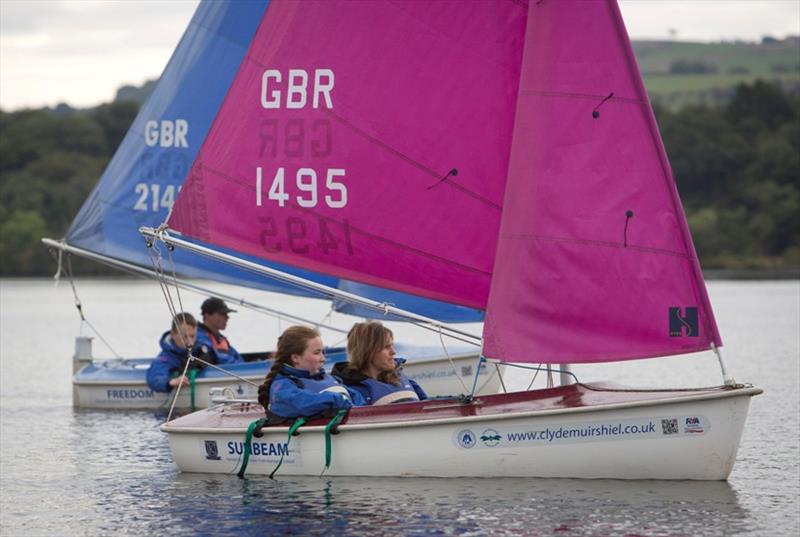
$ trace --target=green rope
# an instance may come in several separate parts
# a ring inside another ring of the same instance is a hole
[[[269,474],[269,479],[274,479],[275,474],[282,464],[285,453],[288,453],[288,447],[292,437],[295,433],[299,427],[306,423],[306,418],[300,417],[295,421],[289,429],[287,441],[286,446],[286,450],[282,453],[278,463],[274,470]]]
[[[199,371],[198,369],[190,369],[187,373],[190,383],[189,390],[190,388],[190,408],[193,413],[196,409],[195,398],[196,388],[195,383],[195,379]]]
[[[243,450],[243,458],[241,467],[237,475],[239,478],[243,478],[248,464],[251,450],[253,432],[257,427],[265,425],[267,421],[267,418],[261,418],[250,423],[246,432]]]
[[[332,419],[328,423],[325,428],[325,471],[329,468],[331,460],[331,431],[333,427],[337,425],[343,420],[347,413],[347,409],[340,409]]]

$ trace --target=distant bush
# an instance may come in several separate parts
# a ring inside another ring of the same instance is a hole
[[[733,66],[735,67],[731,67],[727,70],[728,74],[735,75],[743,75],[750,74],[750,69],[746,67],[740,66]]]
[[[771,68],[772,73],[777,74],[783,74],[792,72],[792,67],[788,65],[782,64],[778,64],[780,65],[772,65]]]
[[[670,73],[675,74],[714,74],[719,72],[719,67],[715,64],[707,62],[682,59],[679,59],[672,62],[670,66]]]

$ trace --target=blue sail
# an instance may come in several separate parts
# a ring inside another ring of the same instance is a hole
[[[268,0],[241,0],[234,2],[202,2],[151,95],[143,106],[103,175],[72,223],[65,238],[70,245],[148,268],[153,266],[138,230],[140,226],[158,227],[164,221],[226,94],[268,5]],[[185,277],[207,278],[223,282],[302,295],[306,292],[185,251],[173,251],[172,256],[176,272]],[[329,285],[336,285],[336,279],[284,267],[275,267]],[[170,271],[171,265],[165,258],[163,266]]]
[[[163,223],[212,124],[268,7],[269,0],[204,1],[199,6],[154,90],[140,111],[104,173],[73,221],[66,235],[66,242],[75,247],[151,269],[152,261],[138,229],[142,226],[157,227]],[[312,292],[274,280],[183,250],[170,252],[171,262],[164,259],[162,266],[184,277],[209,279],[220,282],[304,296],[317,296]],[[450,321],[475,321],[473,310],[366,286],[353,292],[378,301],[407,306],[416,313],[433,317],[446,311]],[[331,287],[351,285],[335,278],[273,263],[270,267]],[[360,315],[380,317],[380,313],[357,310],[350,305],[336,304],[342,311]],[[248,259],[263,264],[263,260]]]

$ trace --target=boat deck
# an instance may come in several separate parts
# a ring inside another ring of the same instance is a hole
[[[707,388],[679,390],[637,389],[594,385],[575,384],[566,386],[538,390],[481,396],[467,402],[457,398],[439,398],[422,401],[379,406],[353,407],[341,425],[398,424],[478,416],[519,415],[525,413],[562,412],[570,409],[593,408],[610,408],[614,406],[692,398],[717,397],[741,392],[747,389],[752,390],[754,395],[762,391],[754,388],[711,387]],[[264,416],[262,405],[252,403],[236,403],[222,405],[184,416],[165,424],[165,431],[174,428],[212,428],[235,429],[246,428],[249,423]],[[307,426],[326,425],[328,417],[308,421]]]

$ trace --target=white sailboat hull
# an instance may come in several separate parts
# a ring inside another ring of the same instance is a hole
[[[518,393],[478,398],[474,404],[431,402],[432,412],[423,403],[412,403],[419,419],[404,414],[398,421],[390,414],[400,412],[393,408],[383,420],[368,416],[359,420],[355,410],[332,438],[331,466],[325,471],[324,425],[307,425],[287,444],[287,427],[266,427],[262,438],[254,438],[246,474],[270,474],[284,455],[278,475],[383,476],[474,477],[534,477],[725,480],[732,471],[751,396],[762,392],[757,388],[719,389],[690,392],[649,392],[648,397],[611,397],[607,403],[573,406],[561,403],[575,398],[569,387],[541,391],[546,397],[528,399],[520,405]],[[183,472],[235,473],[241,463],[246,422],[264,415],[255,405],[215,407],[165,424],[176,463]]]
[[[91,365],[92,370],[101,374],[93,375],[86,368],[74,376],[75,407],[98,409],[149,409],[168,408],[172,403],[173,393],[157,392],[149,388],[146,382],[147,360],[113,361]],[[478,359],[477,354],[460,354],[450,357],[434,357],[409,360],[404,366],[405,374],[420,383],[430,396],[446,396],[470,392]],[[194,408],[206,408],[212,404],[209,394],[212,388],[224,389],[231,397],[238,399],[257,399],[257,385],[262,383],[268,370],[267,363],[250,362],[227,367],[240,378],[215,372],[213,378],[197,378],[194,393]],[[478,394],[496,394],[501,388],[500,374],[495,368],[484,363],[478,381]],[[190,388],[183,387],[180,392],[175,407],[184,410],[192,408]]]

